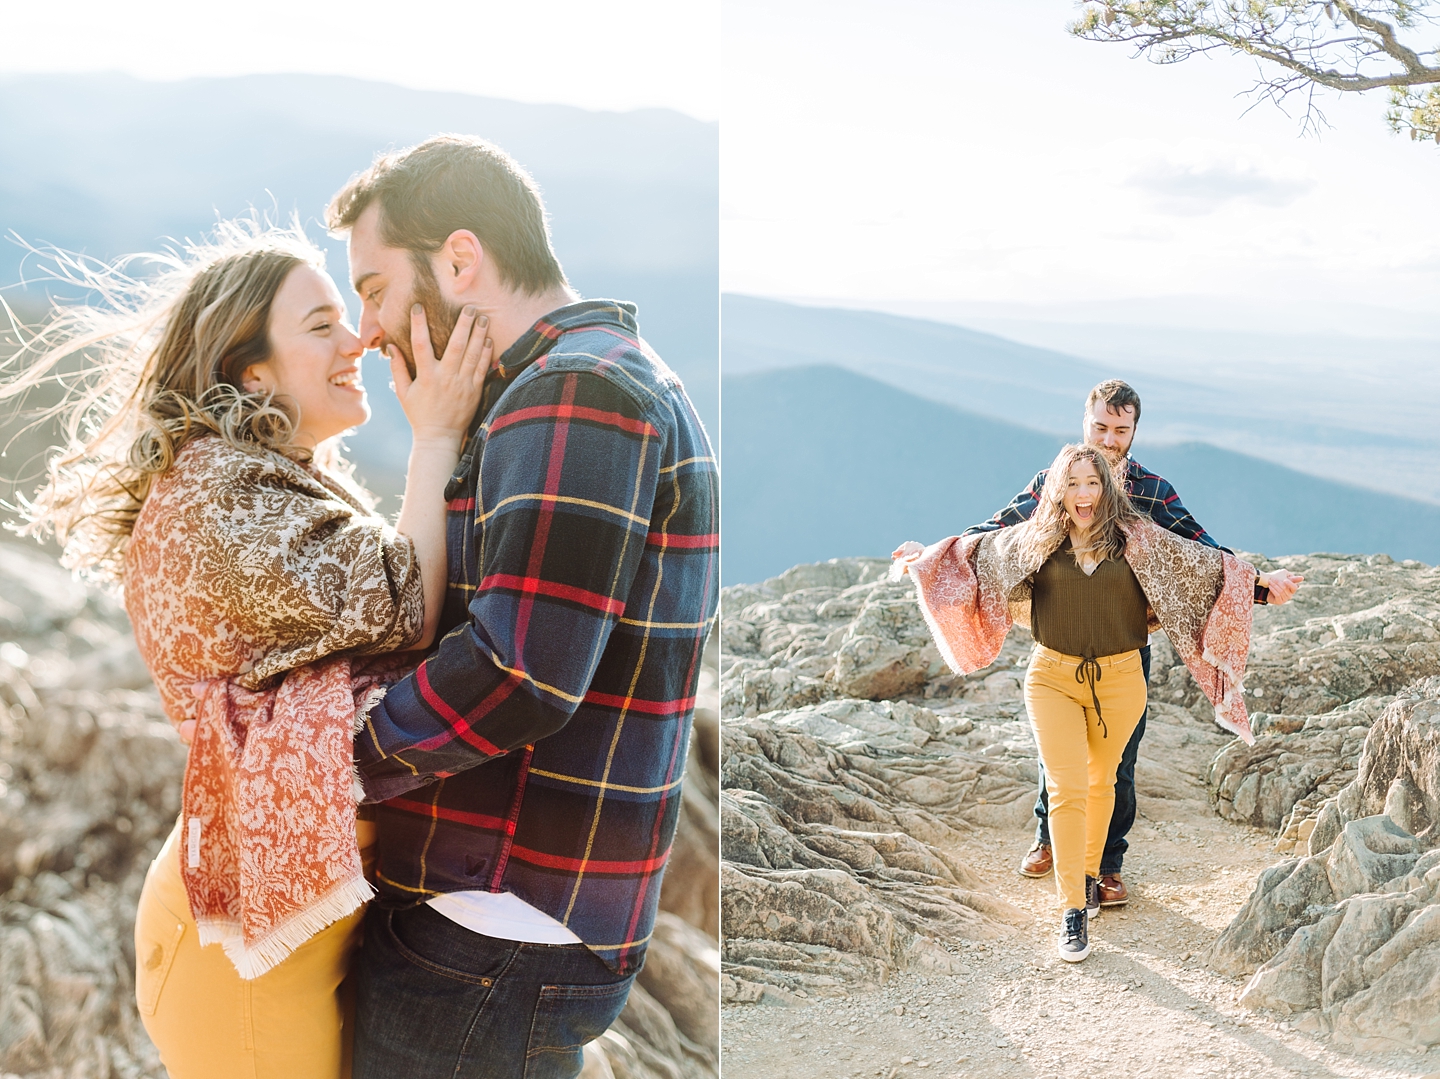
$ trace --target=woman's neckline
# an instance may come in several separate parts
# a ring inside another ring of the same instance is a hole
[[[1086,561],[1075,553],[1072,536],[1067,532],[1062,544],[1061,550],[1069,553],[1077,566],[1087,578],[1092,577],[1099,567],[1106,560],[1103,556],[1095,559],[1087,565]]]

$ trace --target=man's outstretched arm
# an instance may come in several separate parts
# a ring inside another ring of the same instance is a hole
[[[450,587],[473,589],[466,621],[446,635],[435,653],[370,709],[355,739],[355,756],[369,802],[383,800],[468,768],[554,733],[568,722],[586,693],[641,563],[659,476],[660,435],[630,397],[597,375],[555,370],[514,389],[484,427],[476,529],[466,542],[477,544],[478,571],[470,584],[452,581]]]
[[[967,528],[961,535],[968,535],[998,530],[1018,524],[1030,519],[1039,504],[1039,497],[1043,486],[1046,472],[1040,471],[1030,485],[1015,496],[1007,506],[985,522]]]

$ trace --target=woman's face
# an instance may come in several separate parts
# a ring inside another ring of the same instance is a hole
[[[298,414],[295,442],[310,447],[368,421],[371,414],[360,377],[359,360],[364,351],[355,333],[344,323],[344,303],[331,277],[311,266],[302,264],[292,269],[282,283],[272,303],[268,330],[271,352],[269,360],[246,368],[241,383],[248,392],[270,392],[286,401]]]
[[[1080,531],[1088,530],[1094,520],[1102,491],[1102,481],[1093,461],[1083,457],[1071,465],[1064,495],[1064,507],[1073,525]]]

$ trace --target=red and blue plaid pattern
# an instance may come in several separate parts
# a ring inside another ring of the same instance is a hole
[[[1146,469],[1133,459],[1127,459],[1126,490],[1137,511],[1149,516],[1156,524],[1179,536],[1213,547],[1220,548],[1183,505],[1172,485],[1162,477]],[[1026,521],[1034,514],[1048,473],[1047,469],[1038,472],[1029,487],[1017,494],[1007,506],[984,523],[967,528],[964,535],[1000,529]]]
[[[464,890],[509,891],[565,924],[618,974],[638,969],[655,920],[662,875],[681,808],[681,785],[705,635],[718,600],[718,482],[710,442],[680,382],[639,337],[632,305],[593,300],[564,307],[541,321],[507,351],[448,494],[450,584],[438,650],[369,712],[355,745],[368,800],[378,802],[378,882],[382,904],[409,907],[440,893]]]

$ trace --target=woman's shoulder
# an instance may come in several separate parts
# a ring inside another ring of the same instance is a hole
[[[353,485],[339,481],[327,470],[291,458],[280,452],[261,446],[241,446],[217,435],[207,435],[190,441],[177,453],[174,463],[156,482],[151,493],[171,502],[182,499],[194,506],[218,503],[230,508],[243,508],[244,504],[271,501],[311,500],[342,505],[350,512],[370,513],[370,506],[359,491],[352,491]]]
[[[156,480],[137,519],[136,535],[174,530],[185,531],[195,538],[230,536],[262,527],[278,515],[298,521],[315,517],[326,519],[365,512],[313,471],[278,452],[259,447],[240,447],[221,437],[208,435],[188,441],[177,453],[172,466]]]
[[[206,484],[218,481],[261,482],[271,478],[305,479],[309,476],[303,466],[280,453],[261,446],[241,446],[219,435],[207,434],[190,440],[177,453],[173,463],[161,479],[175,485]]]

